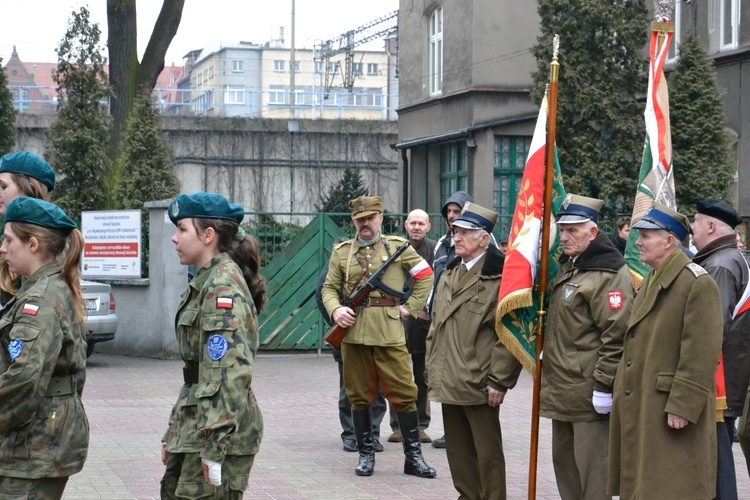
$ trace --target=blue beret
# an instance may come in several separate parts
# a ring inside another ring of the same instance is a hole
[[[67,216],[63,210],[56,205],[52,203],[32,197],[21,196],[14,199],[7,207],[5,215],[5,222],[15,222],[28,223],[52,229],[61,230],[68,232],[77,228],[76,224]]]
[[[28,176],[37,179],[48,187],[51,192],[55,187],[55,173],[51,166],[42,158],[32,153],[24,151],[21,151],[4,155],[0,160],[0,172],[6,172],[20,174]]]
[[[184,218],[206,218],[225,219],[234,221],[240,224],[244,217],[245,213],[243,208],[239,205],[229,202],[225,197],[216,193],[198,192],[193,194],[182,194],[175,198],[170,205],[169,210],[169,216],[172,222],[176,225],[178,221]]]

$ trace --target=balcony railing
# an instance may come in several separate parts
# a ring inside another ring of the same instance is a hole
[[[398,104],[398,94],[331,92],[327,94],[322,91],[303,90],[292,92],[288,90],[212,89],[156,89],[152,92],[153,100],[162,115],[213,117],[340,119],[397,120],[396,111]],[[13,97],[13,104],[20,114],[53,114],[57,112],[57,88],[37,86],[9,86]]]

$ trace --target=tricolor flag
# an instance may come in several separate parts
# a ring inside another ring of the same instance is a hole
[[[639,221],[655,200],[676,210],[676,202],[672,161],[672,151],[667,84],[663,70],[664,63],[667,57],[673,33],[669,32],[663,33],[665,37],[663,44],[659,48],[658,39],[660,32],[652,31],[650,46],[650,60],[647,102],[644,116],[647,132],[632,216],[631,225]],[[651,268],[640,261],[638,248],[634,245],[640,232],[631,230],[626,247],[625,258],[633,276],[633,283],[637,287]]]
[[[541,105],[514,212],[498,299],[496,331],[501,341],[533,376],[537,377],[536,340],[536,328],[538,304],[538,294],[533,293],[540,251],[543,210],[546,144],[547,102],[546,97]],[[552,216],[553,222],[565,196],[560,168],[555,150],[554,169],[554,190],[552,198]],[[561,248],[554,223],[551,228],[548,277],[550,284],[556,275]]]

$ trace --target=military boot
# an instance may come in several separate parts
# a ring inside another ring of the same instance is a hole
[[[371,476],[374,470],[375,454],[373,444],[372,419],[371,408],[363,410],[358,410],[352,409],[352,419],[356,441],[359,453],[359,462],[355,470],[356,475],[361,476]]]
[[[436,471],[426,464],[422,456],[417,411],[397,413],[399,425],[403,440],[403,446],[405,457],[404,473],[410,475],[427,478],[432,478],[436,476]]]

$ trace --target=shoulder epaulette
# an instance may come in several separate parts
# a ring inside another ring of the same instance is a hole
[[[397,242],[401,244],[402,244],[407,241],[407,239],[400,236],[392,235],[387,235],[386,238],[389,241]]]
[[[337,244],[334,246],[334,250],[335,250],[344,246],[344,245],[351,244],[353,240],[347,240]]]
[[[690,263],[685,266],[695,275],[696,278],[701,276],[707,274],[706,270],[702,267],[699,265],[695,263]]]

